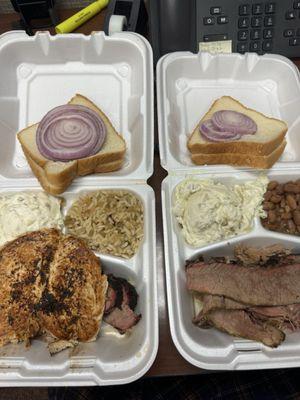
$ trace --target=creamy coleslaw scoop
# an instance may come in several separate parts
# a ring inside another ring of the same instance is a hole
[[[262,207],[263,196],[267,189],[268,181],[267,176],[260,176],[259,178],[240,184],[226,185],[211,179],[204,179],[190,178],[186,179],[176,186],[173,195],[173,212],[182,228],[182,233],[187,243],[194,247],[198,247],[232,237],[250,231],[253,225],[253,221],[255,217],[265,217],[266,215]]]
[[[64,224],[61,209],[61,199],[51,196],[44,192],[41,191],[37,192],[19,192],[11,194],[0,194],[0,246],[7,242],[26,232],[37,230],[43,228],[62,228]]]

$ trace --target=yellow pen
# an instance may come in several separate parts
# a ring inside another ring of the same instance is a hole
[[[67,33],[71,32],[91,18],[98,13],[104,8],[106,7],[109,2],[109,0],[97,0],[77,13],[61,23],[55,27],[55,28],[56,33]]]

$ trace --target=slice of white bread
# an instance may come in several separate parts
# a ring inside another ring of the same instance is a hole
[[[214,102],[208,111],[197,125],[187,142],[187,147],[192,154],[196,154],[200,153],[204,154],[214,153],[231,153],[263,155],[267,155],[273,152],[283,140],[288,128],[285,122],[274,118],[270,118],[257,111],[247,108],[241,104],[241,103],[229,96],[223,96]],[[233,110],[244,114],[253,119],[256,123],[258,128],[256,133],[252,135],[244,135],[239,141],[223,142],[210,142],[205,140],[201,135],[199,131],[199,125],[204,121],[211,118],[214,113],[220,110]]]
[[[225,164],[234,166],[249,167],[260,169],[266,169],[271,168],[274,163],[276,162],[283,152],[286,145],[286,140],[284,139],[280,144],[273,152],[268,155],[258,155],[254,153],[245,154],[239,153],[220,153],[202,154],[204,153],[192,154],[191,157],[193,162],[198,165],[206,165]]]
[[[100,172],[110,172],[115,170],[121,168],[126,150],[126,144],[123,138],[118,134],[105,114],[94,104],[88,99],[81,95],[77,94],[72,98],[68,104],[74,104],[86,106],[98,113],[106,125],[107,133],[105,141],[99,152],[93,156],[67,162],[52,161],[42,156],[38,149],[36,142],[36,132],[38,124],[33,125],[20,131],[17,135],[29,164],[37,177],[40,181],[41,172],[37,173],[37,166],[43,169],[43,186],[67,187],[75,177]],[[47,185],[44,183],[47,179]],[[65,182],[69,182],[67,186]]]
[[[44,168],[39,165],[32,159],[28,156],[26,156],[28,162],[34,174],[37,178],[45,191],[53,195],[57,195],[62,193],[69,187],[76,175],[68,178],[68,177],[63,181],[59,176],[56,182],[57,183],[53,183],[54,179],[50,182],[45,172]],[[99,164],[95,170],[96,173],[105,173],[115,171],[120,169],[124,161],[123,159],[118,160],[102,164]]]

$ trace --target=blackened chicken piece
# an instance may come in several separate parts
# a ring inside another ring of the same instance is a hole
[[[101,274],[101,266],[97,258],[84,242],[77,238],[64,235],[58,229],[45,229],[27,233],[1,247],[0,256],[0,346],[12,342],[27,341],[45,332],[49,333],[57,341],[64,342],[89,341],[96,338],[102,318],[107,288],[106,276]]]

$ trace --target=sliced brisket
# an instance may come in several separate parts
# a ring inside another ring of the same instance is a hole
[[[255,307],[243,304],[221,296],[207,295],[202,295],[203,308],[194,319],[193,322],[198,325],[203,325],[204,328],[207,324],[207,314],[216,309],[223,310],[245,310],[263,321],[271,324],[284,331],[293,331],[300,328],[300,304],[295,304],[283,306],[255,306]]]
[[[206,327],[209,324],[231,335],[262,342],[264,344],[271,347],[276,347],[285,339],[285,334],[274,326],[266,324],[252,316],[251,314],[243,310],[227,310],[217,309],[212,311],[198,321],[194,320],[197,325]]]
[[[121,282],[119,278],[115,278],[112,274],[108,274],[110,275],[107,275],[108,281],[108,288],[106,296],[105,310],[105,314],[109,313],[115,307],[121,307],[121,306],[123,299],[123,287]]]
[[[138,296],[135,288],[126,280],[112,275],[108,275],[108,282],[109,284],[107,292],[107,297],[105,307],[104,321],[118,330],[123,334],[141,319],[141,315],[135,315],[134,310],[137,304]]]
[[[211,263],[199,262],[188,264],[186,268],[187,288],[202,294],[209,294],[223,296],[241,303],[257,306],[269,306],[286,305],[300,303],[300,263],[267,267],[245,267],[237,264],[219,263]]]
[[[284,306],[264,307],[253,307],[248,310],[254,315],[261,318],[275,326],[285,331],[294,331],[300,328],[300,304],[293,304]]]
[[[118,279],[122,286],[123,299],[122,304],[124,304],[128,305],[130,309],[134,310],[137,304],[138,296],[136,290],[133,285],[132,285],[126,280],[122,278],[118,278]]]
[[[244,244],[240,244],[234,247],[235,262],[236,260],[238,264],[241,264],[247,266],[256,266],[260,265],[265,267],[270,266],[299,262],[300,258],[298,255],[294,255],[290,254],[290,249],[287,249],[280,244],[276,244],[268,246],[262,248],[258,248],[249,246],[245,246]]]
[[[123,305],[121,309],[116,307],[109,314],[105,316],[104,321],[112,326],[118,330],[122,334],[132,327],[137,324],[141,317],[141,315],[136,315],[133,310],[132,311],[128,305]]]
[[[248,307],[250,307],[246,305],[238,302],[225,297],[216,295],[204,294],[202,298],[203,305],[202,312],[203,314],[207,314],[209,312],[214,309],[244,309]]]

